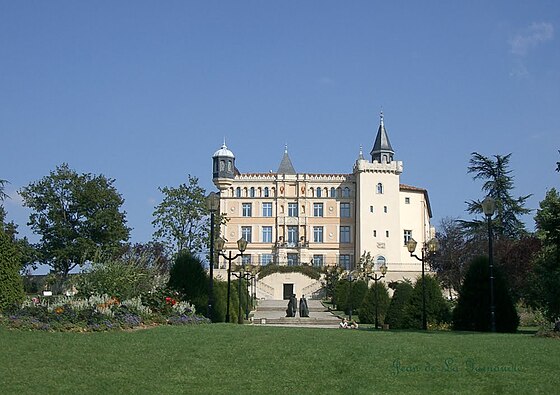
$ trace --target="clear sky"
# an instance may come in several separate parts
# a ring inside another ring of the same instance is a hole
[[[548,1],[92,1],[0,1],[0,178],[10,181],[6,191],[12,198],[5,202],[9,220],[15,220],[23,236],[31,234],[26,225],[29,213],[15,191],[47,174],[65,161],[76,171],[103,174],[116,180],[115,185],[124,198],[132,242],[150,241],[153,208],[161,199],[159,186],[179,186],[190,174],[199,178],[201,186],[212,190],[211,157],[225,138],[241,172],[264,172],[278,168],[286,144],[297,172],[350,173],[362,144],[367,155],[373,146],[381,109],[396,158],[405,162],[401,182],[429,190],[435,225],[445,216],[467,218],[464,201],[483,197],[479,186],[466,172],[471,151],[487,155],[512,153],[511,168],[515,174],[516,196],[533,193],[528,206],[535,209],[549,187],[560,187],[560,174],[554,171],[560,147],[560,1]],[[530,230],[533,226],[532,214],[525,219]]]

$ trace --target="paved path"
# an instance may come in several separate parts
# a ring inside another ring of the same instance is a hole
[[[309,317],[299,317],[299,308],[297,317],[286,317],[287,300],[260,300],[256,309],[253,313],[253,323],[256,325],[272,325],[287,326],[310,327],[338,328],[340,320],[324,307],[319,300],[308,300],[309,313]]]

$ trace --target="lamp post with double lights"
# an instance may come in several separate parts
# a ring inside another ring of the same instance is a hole
[[[206,203],[207,207],[210,212],[210,255],[209,274],[208,305],[207,309],[208,317],[212,322],[213,318],[214,298],[213,286],[214,278],[213,273],[215,254],[214,255],[215,229],[215,213],[219,210],[220,200],[218,193],[212,192],[206,197]]]
[[[366,277],[374,281],[375,291],[375,329],[378,329],[378,281],[383,278],[384,278],[387,271],[387,266],[384,261],[379,268],[382,275],[375,274],[375,263],[370,253],[364,251],[364,253],[360,259],[360,265],[363,272]]]
[[[428,242],[423,244],[421,252],[421,258],[414,254],[417,244],[417,242],[411,237],[408,241],[406,245],[411,257],[413,257],[422,262],[422,272],[421,276],[422,280],[422,329],[427,330],[426,304],[425,285],[425,265],[426,261],[430,255],[434,254],[439,248],[439,241],[435,238],[431,238]]]
[[[216,247],[220,256],[221,256],[228,261],[228,269],[227,292],[226,322],[230,322],[230,310],[231,288],[231,265],[232,261],[238,258],[243,256],[243,254],[246,249],[248,244],[246,240],[242,238],[237,241],[239,253],[233,256],[230,249],[228,256],[224,252],[225,240],[220,237],[216,240]]]
[[[256,279],[257,272],[258,270],[256,265],[250,264],[243,264],[244,273],[246,280],[247,291],[246,293],[247,301],[245,313],[246,320],[250,319],[249,318],[249,308],[253,306],[255,295],[253,289],[253,285]],[[251,289],[251,292],[248,290]],[[256,283],[255,286],[256,289]]]
[[[496,333],[495,305],[494,296],[494,285],[493,262],[493,240],[492,217],[495,211],[496,206],[495,201],[491,196],[487,196],[481,204],[484,213],[487,218],[488,234],[488,248],[490,279],[490,302],[491,324],[491,331]]]

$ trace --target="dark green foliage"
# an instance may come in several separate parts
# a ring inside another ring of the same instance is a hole
[[[425,282],[426,316],[428,327],[446,323],[451,319],[449,308],[442,294],[441,287],[435,277],[426,274]],[[422,329],[422,319],[423,307],[422,298],[423,290],[421,277],[419,277],[415,283],[411,297],[405,309],[406,328],[417,329]]]
[[[490,286],[490,277],[489,262],[487,257],[477,257],[471,264],[467,272],[461,289],[459,295],[457,305],[453,312],[453,323],[454,329],[460,330],[483,331],[491,331]],[[509,293],[503,276],[499,268],[494,267],[494,292],[496,327],[497,332],[515,332],[519,324],[519,318]]]
[[[24,295],[22,278],[19,274],[20,264],[20,252],[10,236],[0,229],[0,310],[22,301]]]
[[[42,262],[52,267],[53,271],[65,277],[74,267],[83,265],[93,257],[100,249],[104,252],[112,253],[118,250],[120,243],[128,239],[130,230],[125,225],[125,213],[120,211],[124,200],[113,185],[115,180],[109,179],[102,175],[78,174],[64,163],[42,179],[23,188],[19,192],[23,199],[25,206],[32,210],[28,224],[35,233],[41,236],[38,248]]]
[[[320,279],[321,274],[321,270],[319,268],[307,265],[295,266],[289,266],[273,265],[272,264],[261,267],[259,273],[259,278],[263,278],[271,274],[276,273],[300,273],[305,275],[311,278],[316,280]]]
[[[213,322],[225,322],[226,311],[227,307],[227,281],[219,281],[215,279],[213,286],[214,295],[213,316]]]
[[[346,279],[340,279],[335,288],[335,302],[338,310],[342,310],[349,315],[351,308],[354,315],[359,312],[359,308],[362,304],[365,295],[367,291],[367,284],[363,281],[360,280],[351,282]]]
[[[170,276],[168,286],[172,289],[180,293],[183,299],[195,305],[197,313],[206,314],[208,299],[208,283],[209,279],[203,267],[200,259],[187,251],[181,251],[176,258],[174,263],[170,271]]]
[[[534,271],[529,281],[530,287],[530,291],[527,297],[527,302],[532,306],[543,310],[547,318],[551,321],[557,320],[560,315],[560,194],[553,188],[547,192],[545,199],[540,204],[540,208],[537,212],[535,219],[537,230],[537,235],[541,241],[543,246],[539,255],[535,261]]]
[[[377,305],[378,323],[381,324],[384,322],[387,311],[390,301],[388,290],[384,282],[376,282],[367,291],[363,299],[359,312],[360,323],[375,323],[376,319],[376,303]]]
[[[406,322],[405,309],[409,302],[414,288],[410,282],[399,282],[396,286],[385,317],[385,323],[388,324],[390,329],[402,329],[406,328]]]
[[[476,152],[473,152],[468,169],[468,173],[474,174],[473,179],[476,180],[480,179],[485,181],[482,187],[483,192],[495,199],[496,207],[495,217],[493,221],[493,225],[495,233],[498,238],[509,238],[516,239],[526,234],[525,225],[518,217],[522,215],[528,214],[531,210],[524,207],[527,200],[531,195],[514,198],[511,193],[514,188],[514,179],[509,168],[509,161],[512,154],[504,155],[494,155],[495,161]],[[484,231],[486,224],[485,219],[476,219],[471,221],[462,221],[465,229],[473,232]],[[477,200],[473,200],[467,203],[467,211],[471,214],[483,214],[481,201]]]

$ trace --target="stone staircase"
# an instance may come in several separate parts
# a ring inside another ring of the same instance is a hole
[[[281,326],[316,327],[337,328],[340,320],[325,308],[319,300],[308,300],[309,313],[309,317],[286,317],[286,310],[288,301],[284,300],[261,300],[253,314],[253,324],[258,325],[277,325]]]

